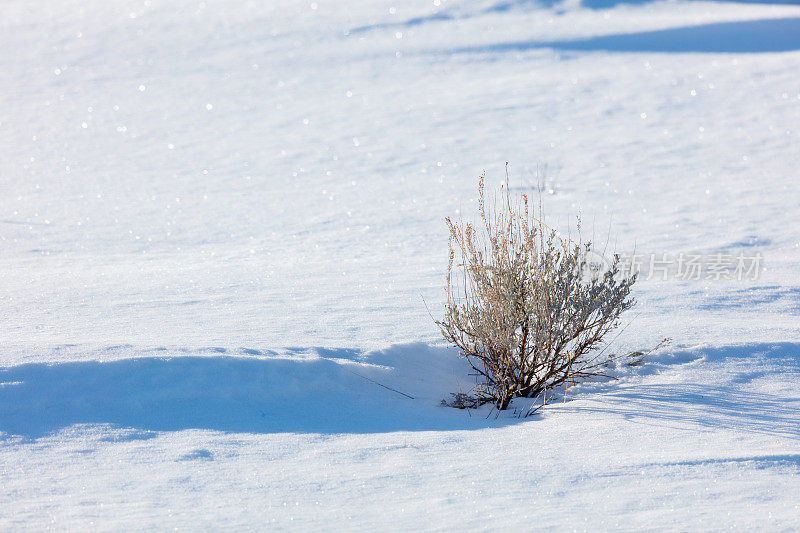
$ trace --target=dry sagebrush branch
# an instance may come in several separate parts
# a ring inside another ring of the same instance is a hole
[[[636,276],[623,277],[619,270],[619,257],[615,256],[607,271],[590,273],[587,257],[592,245],[562,239],[539,218],[531,215],[524,195],[514,204],[507,184],[499,206],[495,203],[486,207],[483,174],[479,178],[479,225],[446,219],[449,230],[449,260],[446,278],[447,300],[445,317],[437,323],[447,341],[458,347],[478,377],[478,384],[469,398],[461,394],[457,407],[473,407],[492,402],[498,409],[506,409],[514,397],[536,397],[547,388],[601,374],[606,359],[594,353],[606,335],[618,325],[620,314],[635,304],[629,295]],[[461,261],[456,264],[456,253]]]

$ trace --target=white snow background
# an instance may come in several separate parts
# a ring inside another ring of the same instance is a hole
[[[242,1],[3,0],[0,17],[0,530],[266,529],[389,530],[533,529],[644,530],[800,530],[800,173],[800,5],[781,3],[612,0]],[[447,232],[442,219],[474,212],[477,175],[485,168],[491,189],[502,184],[506,160],[515,192],[530,192],[541,181],[548,220],[565,230],[582,214],[584,232],[613,249],[648,253],[763,254],[762,270],[757,280],[640,280],[634,291],[639,302],[609,350],[640,350],[671,336],[675,343],[638,366],[614,369],[619,380],[578,385],[534,417],[518,418],[527,401],[499,416],[443,408],[438,401],[471,385],[466,366],[442,341],[432,318],[442,314]]]

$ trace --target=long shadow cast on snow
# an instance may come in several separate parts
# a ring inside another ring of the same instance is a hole
[[[627,385],[609,388],[583,398],[597,401],[590,406],[566,405],[566,411],[605,414],[616,414],[634,422],[650,425],[677,425],[685,422],[710,429],[724,429],[800,438],[800,425],[798,421],[800,410],[800,393],[790,397],[783,395],[752,392],[745,386],[752,381],[767,377],[776,372],[775,368],[760,370],[758,364],[740,367],[734,364],[724,370],[719,385],[691,383],[670,383]],[[731,361],[749,359],[757,362],[784,367],[789,371],[797,372],[800,365],[800,343],[783,342],[779,343],[762,343],[702,349],[701,353],[704,360],[711,362]],[[693,354],[677,352],[669,355],[677,362],[689,361]],[[646,366],[641,370],[649,374]]]
[[[371,360],[362,361],[356,351],[310,349],[314,357],[296,357],[300,349],[289,349],[288,357],[242,357],[223,355],[164,357],[137,357],[105,362],[98,361],[25,364],[0,370],[0,432],[36,439],[75,424],[102,424],[151,431],[198,429],[255,433],[295,432],[330,433],[366,433],[400,431],[473,429],[510,424],[516,420],[493,420],[436,405],[454,386],[431,382],[437,379],[453,379],[452,352],[423,345],[412,345],[370,354]],[[377,382],[413,397],[380,386]]]
[[[753,433],[799,437],[798,414],[800,410],[800,398],[787,398],[775,395],[752,394],[727,386],[720,387],[692,384],[660,384],[632,386],[601,394],[597,399],[608,405],[601,407],[576,407],[569,409],[574,411],[618,414],[629,420],[649,424],[655,423],[666,424],[689,422],[706,428],[742,430]]]
[[[364,354],[351,350],[293,349],[281,356],[186,355],[177,357],[135,357],[106,362],[33,363],[0,369],[0,433],[36,439],[76,424],[102,424],[148,432],[198,429],[250,433],[379,433],[395,431],[460,430],[480,429],[520,423],[524,420],[507,415],[496,418],[438,406],[439,399],[460,388],[455,376],[467,373],[452,351],[417,343]],[[800,398],[751,393],[740,385],[767,375],[751,371],[739,374],[724,370],[725,383],[717,386],[686,383],[635,385],[609,383],[592,386],[578,397],[599,401],[587,404],[567,402],[565,410],[618,414],[637,422],[652,425],[690,422],[711,428],[729,427],[764,433],[800,436],[797,420]],[[708,348],[693,352],[671,352],[639,368],[642,374],[657,373],[669,367],[702,359],[709,362],[758,357],[796,370],[800,362],[800,342]]]
[[[581,0],[581,6],[591,9],[609,9],[617,6],[618,5],[641,5],[649,3],[654,0]],[[738,3],[755,4],[771,4],[794,5],[800,3],[798,0],[718,0],[721,1],[730,1]],[[701,1],[705,0],[697,0]]]
[[[346,35],[356,35],[374,31],[393,30],[399,29],[404,31],[429,24],[465,20],[481,16],[502,13],[535,12],[542,9],[554,9],[558,12],[564,13],[564,9],[559,0],[501,0],[477,10],[460,10],[446,9],[426,14],[398,20],[391,18],[385,20],[351,28],[347,30]],[[596,10],[610,9],[620,5],[645,5],[654,0],[581,0],[581,7]],[[752,4],[771,4],[794,5],[800,4],[800,0],[718,0]]]
[[[520,41],[459,48],[444,53],[489,53],[522,52],[535,49],[551,49],[567,51],[657,52],[690,53],[755,53],[784,52],[800,50],[800,18],[778,18],[736,22],[717,23],[653,31],[602,36],[585,39],[562,41]]]

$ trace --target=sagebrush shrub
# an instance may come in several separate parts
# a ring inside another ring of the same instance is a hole
[[[623,276],[619,270],[619,258],[616,254],[606,270],[591,269],[587,256],[592,250],[591,244],[563,238],[543,223],[540,206],[538,218],[530,215],[526,195],[513,203],[507,183],[499,205],[486,206],[484,198],[484,174],[479,177],[479,203],[480,225],[446,220],[450,231],[446,314],[438,324],[446,340],[458,347],[476,373],[479,382],[469,394],[459,393],[451,406],[473,407],[493,402],[498,409],[506,409],[513,397],[536,397],[548,388],[600,374],[609,357],[595,353],[606,335],[618,325],[620,314],[634,304],[629,295],[636,276]],[[457,248],[461,262],[454,263]]]

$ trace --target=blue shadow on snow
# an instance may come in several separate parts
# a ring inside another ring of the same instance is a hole
[[[461,48],[443,51],[447,53],[490,53],[523,52],[536,49],[551,49],[567,51],[657,52],[690,53],[755,53],[784,52],[800,50],[800,18],[781,18],[734,22],[726,22],[626,34],[618,34],[566,41],[520,41]]]
[[[297,432],[302,433],[367,433],[405,431],[474,429],[511,424],[519,421],[470,416],[464,411],[443,407],[437,404],[450,391],[445,388],[439,397],[421,398],[414,389],[409,390],[414,400],[375,384],[370,379],[392,386],[394,377],[390,368],[342,363],[356,358],[353,350],[326,350],[322,357],[302,359],[220,356],[139,357],[106,362],[33,363],[0,369],[0,432],[36,439],[76,424],[104,424],[147,431],[170,431],[198,429],[251,433]],[[425,390],[424,377],[419,377],[420,387]],[[407,387],[394,385],[399,391]]]
[[[397,431],[469,430],[517,424],[524,420],[509,415],[493,417],[442,407],[436,403],[456,388],[452,376],[463,371],[450,365],[454,355],[446,349],[416,344],[361,355],[353,350],[324,350],[323,357],[251,357],[221,356],[139,357],[106,362],[31,363],[0,369],[0,432],[35,440],[76,424],[101,424],[137,430],[142,439],[152,436],[148,432],[196,429],[249,433],[379,433]],[[617,414],[641,424],[658,425],[688,421],[715,428],[728,427],[749,431],[800,437],[796,414],[800,411],[800,396],[789,397],[755,393],[742,386],[775,370],[753,371],[726,374],[727,383],[717,386],[695,383],[643,384],[599,383],[554,410]],[[699,358],[709,362],[740,358],[757,358],[797,371],[800,361],[800,342],[711,347],[692,352],[668,352],[637,368],[644,374],[658,372],[666,366],[691,363]],[[377,385],[375,381],[412,395],[415,400]],[[572,401],[582,398],[598,400],[600,404],[588,405]]]
[[[649,3],[654,0],[581,0],[581,6],[591,9],[609,9],[617,6],[618,5],[641,5]],[[800,3],[800,0],[718,0],[721,1],[729,1],[738,3],[757,4],[776,4],[791,5]]]
[[[789,372],[800,373],[800,343],[790,342],[758,343],[704,348],[699,351],[676,351],[654,356],[651,367],[646,364],[639,368],[644,375],[655,371],[659,363],[668,365],[690,363],[700,358],[708,362],[734,361],[738,359],[752,360],[755,365],[738,369],[740,365],[735,364],[724,370],[723,382],[717,385],[693,382],[622,385],[615,387],[608,387],[587,397],[600,403],[590,406],[567,404],[564,410],[584,413],[615,414],[633,422],[649,425],[674,425],[687,422],[711,429],[723,428],[748,432],[800,438],[800,394],[789,395],[754,392],[748,383],[774,375],[776,365]]]

